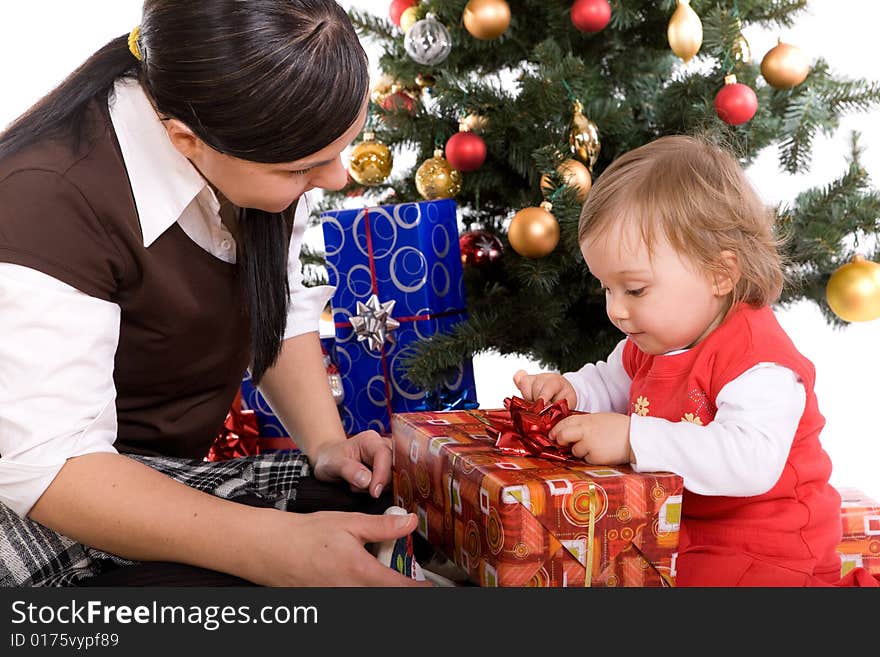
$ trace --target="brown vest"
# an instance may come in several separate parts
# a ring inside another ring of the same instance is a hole
[[[196,245],[176,223],[146,249],[128,176],[105,101],[94,100],[87,111],[87,136],[77,145],[70,140],[43,140],[0,162],[0,262],[14,263],[41,271],[94,297],[112,302],[121,307],[121,325],[114,372],[119,435],[114,446],[121,452],[203,458],[221,427],[250,359],[249,323],[236,265],[225,263]]]

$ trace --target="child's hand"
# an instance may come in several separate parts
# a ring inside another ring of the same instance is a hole
[[[634,461],[629,438],[630,416],[614,413],[595,413],[582,415],[573,415],[558,422],[550,432],[549,437],[561,446],[571,445],[572,455],[594,465],[612,465],[630,463]]]
[[[577,394],[570,382],[561,375],[554,373],[546,373],[530,375],[523,370],[518,370],[512,379],[526,401],[533,401],[542,397],[548,404],[564,399],[568,402],[569,409],[574,410],[577,404]]]

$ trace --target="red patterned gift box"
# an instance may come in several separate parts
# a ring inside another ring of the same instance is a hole
[[[578,459],[563,460],[510,453],[495,446],[496,433],[487,425],[488,417],[502,411],[475,410],[394,414],[392,422],[394,491],[397,504],[418,515],[420,534],[470,574],[472,582],[485,586],[517,587],[522,586],[672,586],[681,509],[682,478],[670,473],[636,473],[626,466],[592,466]]]
[[[863,567],[872,574],[880,575],[880,504],[857,488],[838,488],[841,498],[842,539],[837,549],[841,557],[842,577],[855,567]]]

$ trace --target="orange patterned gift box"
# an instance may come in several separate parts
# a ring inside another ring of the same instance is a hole
[[[842,576],[854,568],[862,566],[872,574],[880,574],[880,503],[872,499],[859,489],[853,488],[838,488],[842,501],[841,509],[842,531],[842,539],[837,549],[841,557]]]
[[[474,584],[502,587],[673,586],[681,507],[682,478],[670,473],[636,473],[626,466],[592,466],[576,459],[560,460],[514,454],[496,448],[494,430],[486,424],[487,411],[476,410],[394,414],[392,421],[393,455],[393,483],[396,503],[419,516],[418,532],[468,573]]]

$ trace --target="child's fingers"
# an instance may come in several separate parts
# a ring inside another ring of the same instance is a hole
[[[564,388],[562,383],[558,378],[554,378],[546,384],[544,394],[549,403],[553,403],[558,401],[564,397]]]
[[[584,442],[577,442],[572,445],[571,452],[572,456],[578,458],[583,459],[589,462],[589,447],[584,440]]]
[[[532,400],[533,384],[536,377],[533,375],[529,375],[523,370],[519,370],[514,375],[514,382],[516,386],[520,391],[524,399],[528,400]]]
[[[536,388],[541,387],[534,391],[535,398],[540,397],[548,403],[554,403],[565,397],[563,381],[560,376],[546,376],[542,381],[537,383]]]
[[[580,441],[585,434],[580,420],[584,419],[580,416],[573,416],[562,420],[550,431],[549,435],[550,439],[561,445],[566,445]]]

